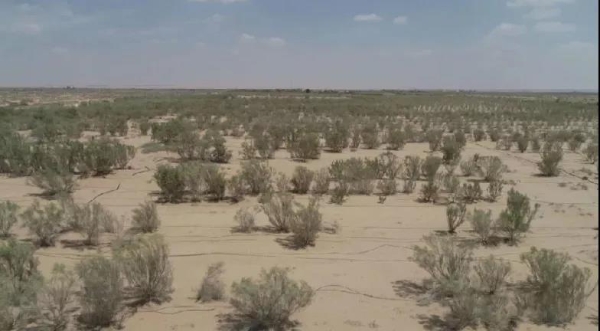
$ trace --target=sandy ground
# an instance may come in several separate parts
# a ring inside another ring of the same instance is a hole
[[[305,280],[317,291],[313,303],[293,317],[301,322],[300,330],[414,330],[433,329],[436,315],[441,317],[446,310],[436,304],[420,305],[415,295],[399,295],[407,291],[405,284],[423,280],[428,275],[409,260],[412,245],[419,244],[423,236],[446,228],[445,206],[418,203],[417,194],[400,194],[388,198],[385,204],[377,204],[377,196],[351,196],[343,206],[322,203],[321,211],[327,224],[337,221],[342,227],[338,234],[320,234],[315,247],[297,251],[284,248],[275,240],[287,236],[259,232],[248,234],[232,233],[234,213],[241,207],[256,205],[256,200],[251,197],[236,205],[227,203],[161,204],[158,208],[162,223],[160,230],[169,243],[174,271],[174,292],[171,301],[158,306],[146,306],[124,321],[125,330],[217,330],[219,315],[231,311],[227,302],[204,304],[194,303],[193,295],[209,265],[220,260],[225,263],[224,281],[228,284],[245,276],[256,277],[261,269],[279,265],[293,268],[292,278]],[[493,254],[511,261],[513,269],[512,281],[525,278],[526,268],[519,260],[519,254],[533,246],[567,252],[574,258],[574,264],[592,269],[594,282],[598,277],[597,211],[598,195],[597,184],[564,173],[554,178],[536,177],[538,154],[498,151],[489,142],[480,144],[468,143],[462,159],[475,153],[500,156],[511,171],[504,177],[515,182],[514,187],[542,205],[541,210],[534,222],[531,230],[517,248],[504,245],[493,248],[476,248],[475,255],[480,258]],[[102,192],[108,192],[95,199],[128,222],[133,208],[143,201],[151,198],[150,193],[159,189],[152,181],[153,169],[168,155],[164,152],[149,154],[138,154],[131,163],[132,170],[119,171],[104,178],[91,178],[80,181],[80,187],[73,196],[77,202],[88,202]],[[84,256],[95,251],[66,247],[64,240],[55,247],[36,251],[46,276],[56,262],[71,266]],[[38,189],[27,185],[24,178],[0,178],[0,199],[10,199],[25,208],[32,202]],[[588,300],[587,306],[573,325],[568,326],[566,330],[597,330],[590,318],[597,316],[598,294],[597,289]],[[335,154],[323,153],[320,159],[303,164],[315,170],[329,165],[333,160],[355,156],[377,156],[383,149]],[[581,167],[595,172],[589,179],[597,183],[595,167],[584,163],[582,155],[566,152],[563,164],[566,171],[582,176]],[[290,160],[287,152],[279,151],[269,165],[290,176],[298,163]],[[228,139],[227,145],[235,153],[231,163],[223,167],[231,173],[239,169],[239,152],[242,139]],[[503,197],[496,203],[482,202],[469,206],[469,210],[476,208],[491,209],[496,217],[505,206],[506,192],[511,187],[506,185]],[[394,152],[401,157],[412,154],[426,156],[427,144],[409,144],[401,151]],[[148,137],[124,138],[125,143],[139,146],[149,141]],[[521,322],[517,330],[542,330],[546,327]],[[458,231],[459,237],[470,238],[469,225],[465,223]],[[258,225],[267,225],[266,216],[259,214]],[[16,229],[20,238],[28,237],[25,229]],[[78,234],[67,234],[60,239],[78,239]],[[296,201],[307,202],[308,196],[296,196]],[[100,251],[109,252],[108,245],[101,245]],[[104,237],[103,242],[108,243],[111,237]]]

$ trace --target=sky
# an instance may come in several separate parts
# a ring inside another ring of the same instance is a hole
[[[65,86],[227,88],[437,89],[471,89],[598,90],[598,0],[101,0],[0,0],[0,86],[47,87]]]

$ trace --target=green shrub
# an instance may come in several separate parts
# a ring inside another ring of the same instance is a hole
[[[157,212],[157,208],[155,203],[151,201],[147,201],[147,202],[140,204],[139,207],[133,210],[132,223],[133,228],[140,232],[145,233],[151,233],[157,231],[160,226],[161,222]]]
[[[231,303],[244,326],[262,330],[283,330],[292,324],[289,318],[296,312],[310,304],[314,295],[312,288],[306,282],[296,282],[288,277],[289,269],[274,267],[268,271],[262,269],[259,280],[244,277],[241,281],[232,283],[232,296]]]
[[[487,133],[490,138],[491,141],[494,142],[498,142],[498,141],[500,138],[500,132],[496,129],[488,129],[488,131]]]
[[[257,153],[257,149],[254,144],[252,140],[248,139],[247,139],[241,144],[241,148],[242,150],[238,153],[240,154],[242,159],[247,160],[253,159],[255,158]]]
[[[270,136],[265,134],[262,134],[254,138],[254,145],[261,159],[272,159],[274,155],[275,150],[273,146],[274,144]]]
[[[387,178],[388,179],[395,179],[401,176],[402,170],[402,165],[398,157],[394,153],[390,152],[386,152],[379,155],[375,160],[378,166],[380,174],[376,177],[379,179]]]
[[[446,209],[447,222],[448,226],[448,233],[452,234],[456,233],[456,229],[465,221],[465,217],[467,212],[466,205],[461,203],[457,204],[452,203],[448,205]]]
[[[469,327],[473,329],[477,327],[479,319],[479,313],[481,305],[481,298],[474,293],[469,288],[449,298],[447,305],[450,310],[445,319],[445,323],[450,330],[461,330]]]
[[[296,213],[296,216],[290,221],[290,229],[293,234],[293,241],[296,247],[302,248],[308,246],[314,246],[317,235],[322,228],[322,216],[319,210],[319,205],[317,199],[311,198],[307,207],[299,205],[299,209]]]
[[[178,133],[168,144],[169,149],[177,153],[183,161],[198,160],[207,160],[207,151],[209,147],[207,141],[201,139],[198,134],[194,132],[192,128],[188,128]]]
[[[199,201],[201,197],[204,192],[205,186],[203,175],[205,168],[206,164],[202,163],[199,161],[195,161],[193,162],[187,162],[179,165],[175,170],[179,171],[183,179],[183,190],[186,190],[190,193],[192,201]],[[174,173],[174,170],[170,170],[170,171]],[[173,177],[178,178],[178,175]],[[176,189],[181,191],[181,188]]]
[[[406,142],[405,136],[400,127],[397,127],[389,130],[387,140],[388,146],[387,148],[391,150],[397,150],[401,149],[405,146]]]
[[[207,131],[203,137],[204,145],[211,149],[208,152],[208,159],[210,162],[223,164],[224,163],[228,163],[232,156],[232,152],[228,150],[225,145],[226,140],[219,132],[215,131]]]
[[[377,188],[382,195],[385,196],[395,195],[397,192],[397,183],[395,179],[383,179],[378,182],[377,187]]]
[[[202,180],[206,186],[206,190],[205,193],[211,195],[211,199],[218,201],[223,200],[225,196],[226,187],[227,183],[224,172],[218,167],[214,165],[209,165],[203,168],[202,175]]]
[[[91,204],[81,204],[79,205],[70,200],[61,201],[63,213],[68,225],[69,229],[77,232],[85,236],[87,245],[98,245],[100,233],[104,231],[109,232],[108,230],[112,229],[113,225],[116,221],[116,216],[106,209],[100,204],[95,202]]]
[[[487,186],[488,197],[490,201],[495,202],[501,196],[503,188],[504,181],[502,180],[497,180],[489,183],[488,188]]]
[[[351,138],[349,146],[350,146],[351,151],[354,151],[360,146],[361,142],[361,133],[358,127],[356,126],[352,129],[351,134]]]
[[[325,140],[325,145],[331,152],[340,153],[344,148],[348,147],[348,140],[350,136],[350,132],[348,126],[341,120],[336,120],[328,130],[326,131],[324,136]]]
[[[25,306],[35,302],[38,291],[43,281],[43,277],[38,270],[39,260],[34,256],[35,248],[30,243],[20,242],[12,238],[8,240],[0,243],[0,301],[4,301],[9,306]]]
[[[147,136],[148,134],[149,129],[150,131],[151,125],[147,118],[143,118],[139,120],[138,125],[140,132],[140,134],[143,136]]]
[[[516,139],[516,141],[518,149],[521,153],[524,153],[527,149],[529,142],[528,136],[522,135]]]
[[[30,179],[29,183],[43,190],[43,195],[51,197],[68,195],[72,193],[76,187],[76,182],[74,176],[66,170],[58,171],[48,169],[34,172]]]
[[[79,318],[82,323],[90,327],[106,327],[120,324],[119,317],[122,308],[123,294],[123,280],[117,263],[103,256],[95,256],[85,258],[76,265],[76,270],[83,288],[79,294],[79,300],[81,308],[81,312]]]
[[[534,322],[552,325],[563,325],[572,322],[585,307],[587,298],[591,295],[592,291],[589,286],[588,282],[592,275],[590,270],[586,268],[582,269],[574,265],[569,265],[570,257],[565,253],[559,253],[549,250],[532,247],[530,251],[521,255],[521,260],[529,269],[530,274],[522,286],[523,293],[521,297]]]
[[[539,208],[539,204],[535,204],[534,209],[531,209],[529,198],[525,195],[518,192],[512,189],[508,192],[507,204],[507,208],[500,213],[498,224],[499,229],[507,234],[510,243],[514,245],[522,234],[527,232],[533,219]]]
[[[135,151],[132,147],[126,146],[115,140],[103,137],[103,138],[93,140],[87,143],[84,151],[83,160],[86,172],[91,172],[96,176],[103,176],[109,174],[115,169],[120,169],[125,168],[126,164],[134,157]]]
[[[550,145],[547,143],[542,151],[541,156],[541,161],[537,163],[538,168],[540,172],[543,176],[558,176],[561,170],[558,164],[562,161],[563,155],[562,147],[558,144],[554,144]]]
[[[424,161],[421,166],[421,173],[428,181],[432,181],[434,179],[436,174],[442,163],[442,159],[438,157],[434,156],[428,156]]]
[[[336,184],[331,192],[331,196],[330,199],[331,203],[342,205],[349,193],[349,186],[346,181],[341,181]]]
[[[33,204],[25,210],[21,217],[22,217],[24,226],[28,229],[30,233],[35,235],[38,243],[41,246],[54,246],[55,240],[60,233],[63,227],[63,222],[64,214],[63,210],[54,203],[49,203],[42,207],[37,199]]]
[[[477,162],[480,174],[484,179],[484,181],[489,182],[497,181],[502,179],[503,174],[507,172],[508,168],[503,164],[500,158],[496,156],[491,157],[480,157]]]
[[[482,210],[474,209],[473,213],[468,216],[474,233],[479,237],[480,241],[484,246],[490,244],[490,239],[495,235],[496,229],[495,224],[492,218],[491,209],[486,212]]]
[[[173,291],[172,284],[172,268],[169,259],[169,253],[168,246],[161,235],[155,234],[136,236],[129,244],[125,245],[116,251],[116,257],[123,274],[127,282],[126,293],[126,297],[131,300],[130,304],[134,305],[145,304],[150,302],[157,303],[165,302],[170,300],[170,295]]]
[[[461,162],[460,167],[461,171],[465,177],[469,177],[476,173],[477,169],[477,164],[473,159],[469,159],[469,160]]]
[[[591,164],[595,164],[598,160],[598,144],[596,143],[588,143],[586,147],[583,149],[583,153],[585,154],[587,161],[593,163]]]
[[[0,203],[0,238],[6,238],[10,237],[10,231],[13,225],[18,222],[18,212],[19,206],[11,201],[4,201]]]
[[[501,259],[496,259],[492,254],[488,258],[480,260],[474,267],[475,274],[477,277],[477,284],[480,291],[488,295],[493,295],[499,292],[506,284],[506,279],[510,273],[511,269],[510,263]]]
[[[201,285],[196,294],[196,301],[200,301],[204,303],[214,301],[219,301],[225,298],[225,285],[221,279],[224,272],[224,262],[218,262],[212,264],[209,266],[205,276],[202,281]]]
[[[277,175],[274,182],[274,186],[277,192],[289,192],[290,190],[289,186],[290,182],[290,180],[287,176],[286,174],[280,172]]]
[[[376,123],[371,122],[366,124],[362,129],[360,133],[360,137],[366,149],[375,149],[379,147],[381,143],[379,137],[379,131],[377,127]]]
[[[448,173],[443,175],[443,179],[442,181],[444,189],[444,190],[452,195],[455,195],[458,190],[460,186],[460,181],[457,176],[456,176],[452,174]]]
[[[573,136],[568,142],[568,146],[571,151],[574,152],[578,150],[582,145],[587,140],[585,135],[581,132],[575,132]]]
[[[483,195],[479,182],[474,182],[472,183],[464,183],[457,191],[456,196],[457,200],[467,203],[474,203],[482,199],[482,193]]]
[[[438,184],[433,180],[428,180],[426,183],[422,184],[420,194],[420,200],[423,202],[430,202],[434,203],[438,200],[439,196],[439,191],[440,189]]]
[[[318,159],[320,156],[320,146],[319,135],[312,133],[308,133],[302,135],[288,147],[292,159],[304,161],[311,159]]]
[[[315,177],[315,173],[307,168],[302,166],[297,166],[294,171],[294,173],[292,177],[291,182],[294,188],[294,192],[298,194],[304,194],[308,193],[309,189],[314,177]]]
[[[252,231],[255,225],[255,215],[247,208],[245,207],[238,210],[234,218],[238,224],[237,231],[248,233]]]
[[[484,140],[486,138],[486,134],[484,130],[478,128],[473,131],[473,139],[477,142]]]
[[[76,275],[71,271],[66,270],[65,266],[61,264],[55,264],[52,271],[52,276],[49,281],[45,283],[38,299],[38,304],[40,308],[40,315],[41,319],[40,324],[53,331],[60,331],[67,330],[70,320],[70,313],[73,307],[74,296],[76,292]]]
[[[531,148],[532,151],[537,153],[538,152],[539,152],[541,148],[541,144],[539,139],[536,135],[536,137],[532,137],[530,140]]]
[[[450,237],[424,236],[426,247],[414,246],[411,260],[428,272],[434,281],[435,291],[440,294],[446,296],[452,296],[461,292],[467,284],[472,261],[472,250],[466,247],[459,246],[456,240]]]
[[[250,160],[242,163],[242,167],[240,175],[243,182],[247,185],[249,189],[249,193],[253,195],[257,195],[261,193],[269,190],[271,186],[271,179],[273,172],[273,168],[269,167],[267,163],[261,162],[257,160]]]
[[[180,167],[172,167],[168,165],[159,165],[155,171],[154,178],[161,191],[162,198],[170,203],[179,202],[184,196],[186,185],[184,173]]]
[[[434,152],[439,150],[442,140],[443,135],[443,131],[441,130],[436,130],[432,129],[432,130],[427,131],[425,135],[425,138],[429,145],[430,151]]]
[[[329,192],[330,180],[329,170],[325,168],[318,171],[314,173],[314,180],[315,184],[313,188],[313,193],[318,195],[322,195],[327,193]]]
[[[458,142],[454,136],[447,136],[443,138],[441,149],[443,155],[442,159],[444,164],[457,164],[460,160],[462,148],[461,144]]]
[[[263,211],[267,216],[275,231],[279,232],[288,233],[290,230],[291,223],[293,222],[296,215],[293,209],[293,195],[288,193],[278,193],[273,195],[265,202],[260,205]]]

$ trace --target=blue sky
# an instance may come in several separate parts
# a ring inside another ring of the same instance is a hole
[[[548,89],[598,89],[598,0],[199,0],[0,0],[0,86],[81,86],[102,85],[114,87],[149,86],[211,88],[377,88]]]

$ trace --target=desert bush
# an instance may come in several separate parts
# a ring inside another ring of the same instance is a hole
[[[457,204],[453,203],[446,206],[446,212],[448,228],[448,233],[453,234],[455,233],[457,228],[467,219],[465,217],[467,213],[466,205],[462,203]]]
[[[350,136],[350,132],[348,126],[341,120],[336,120],[332,125],[325,133],[324,137],[325,139],[325,145],[331,152],[335,152],[337,153],[341,152],[344,148],[348,147],[348,140]]]
[[[175,180],[173,184],[175,191],[182,190],[181,198],[184,195],[186,190],[190,193],[192,201],[199,201],[203,193],[204,193],[205,185],[203,174],[206,165],[197,160],[192,162],[188,162],[181,164],[174,170],[170,170]],[[174,173],[175,170],[180,172],[180,175],[183,180],[183,188],[177,188],[181,183],[174,185],[179,181],[179,176]],[[179,193],[175,194],[179,196]]]
[[[302,135],[295,140],[292,145],[288,147],[290,154],[293,159],[304,161],[311,159],[318,159],[320,156],[320,146],[319,135],[312,133],[308,133]]]
[[[488,295],[494,295],[505,286],[507,278],[511,270],[510,262],[495,258],[492,254],[488,258],[480,260],[474,267],[475,274],[477,277],[477,286],[480,291]]]
[[[257,195],[263,192],[268,191],[271,186],[271,179],[273,172],[273,168],[269,167],[267,163],[261,162],[257,160],[250,160],[242,163],[242,168],[240,174],[242,181],[246,184],[249,189],[249,193],[253,195]]]
[[[290,182],[290,180],[286,174],[281,172],[275,176],[274,185],[274,187],[277,192],[289,192],[290,190],[289,186]]]
[[[396,127],[391,129],[390,130],[387,139],[388,146],[387,148],[391,150],[397,150],[401,149],[405,146],[406,142],[405,134],[402,131],[400,127]]]
[[[54,203],[48,203],[42,207],[37,199],[33,204],[25,210],[21,217],[22,217],[24,226],[28,229],[30,233],[35,235],[38,243],[41,246],[53,246],[57,237],[62,229],[63,225],[63,220],[64,214],[63,210]]]
[[[171,140],[167,145],[169,149],[177,153],[183,161],[200,160],[205,160],[207,157],[207,150],[209,147],[206,141],[202,140],[198,134],[188,125]]]
[[[157,231],[160,226],[161,222],[157,212],[157,208],[155,203],[151,201],[148,201],[141,204],[137,208],[133,210],[132,222],[132,226],[138,231],[144,233],[151,233]]]
[[[457,190],[456,197],[457,200],[467,203],[474,203],[482,199],[482,193],[483,195],[479,182],[474,182],[472,183],[465,183]]]
[[[313,193],[318,195],[322,195],[327,193],[329,192],[330,180],[329,170],[325,168],[318,171],[314,173],[314,180],[315,184],[313,188]]]
[[[202,281],[201,285],[196,294],[196,301],[200,301],[204,303],[214,301],[219,301],[225,298],[225,285],[221,278],[224,272],[224,262],[218,262],[210,265]]]
[[[573,152],[577,151],[582,145],[587,140],[585,135],[581,132],[575,132],[572,137],[568,141],[568,145],[569,149]]]
[[[333,203],[341,205],[345,200],[349,193],[349,186],[346,181],[342,181],[337,183],[331,191],[331,195],[330,199],[331,203]]]
[[[315,177],[315,173],[307,168],[302,166],[297,166],[294,171],[294,173],[292,177],[291,182],[294,188],[294,192],[298,194],[304,194],[308,193],[309,189],[314,177]]]
[[[492,214],[490,209],[486,212],[482,210],[474,209],[473,213],[467,216],[470,222],[472,228],[479,238],[481,243],[484,245],[490,244],[491,237],[495,234],[496,230],[495,224],[492,218]]]
[[[86,172],[90,172],[96,176],[103,176],[109,174],[115,169],[123,169],[129,161],[135,156],[135,150],[130,146],[126,146],[115,140],[103,137],[103,138],[92,140],[86,144],[83,157],[83,164],[84,162]]]
[[[442,140],[443,135],[443,131],[442,130],[438,130],[432,129],[433,130],[428,130],[425,135],[425,139],[426,139],[429,145],[430,151],[434,152],[439,150]]]
[[[255,223],[255,218],[254,214],[247,208],[245,207],[238,210],[234,218],[238,225],[237,229],[238,231],[247,233],[252,231],[254,227]]]
[[[424,236],[426,247],[414,246],[413,255],[411,259],[420,267],[429,273],[435,284],[435,291],[439,294],[446,296],[452,296],[464,289],[468,282],[467,278],[470,271],[472,260],[472,250],[466,247],[459,246],[457,241],[451,237]]]
[[[288,193],[283,193],[279,192],[271,196],[269,200],[261,204],[262,211],[267,215],[269,221],[274,227],[275,231],[287,233],[290,231],[290,227],[296,215],[293,209],[293,195]]]
[[[458,190],[460,186],[460,181],[457,176],[448,173],[443,175],[443,178],[442,183],[445,191],[451,194],[451,195],[455,195]]]
[[[461,292],[448,299],[447,305],[450,310],[445,319],[445,322],[449,329],[454,330],[461,330],[467,328],[467,327],[476,328],[479,321],[479,313],[481,305],[481,298],[474,293],[471,289],[466,289]]]
[[[462,148],[461,143],[456,140],[455,136],[447,136],[443,138],[442,143],[441,150],[443,154],[442,160],[444,164],[457,164],[460,160]]]
[[[588,143],[586,147],[583,150],[584,155],[585,153],[586,159],[587,161],[593,163],[591,164],[595,164],[598,160],[598,144],[594,143]]]
[[[410,179],[406,179],[403,181],[403,185],[402,192],[408,194],[413,193],[416,187],[416,180]]]
[[[368,123],[361,129],[360,136],[362,142],[365,146],[366,149],[375,149],[380,146],[379,131],[376,123],[372,122]]]
[[[42,284],[43,278],[38,270],[39,260],[34,256],[35,248],[30,243],[20,242],[12,238],[8,240],[0,243],[0,295],[1,301],[6,301],[6,305],[13,306],[27,305],[35,301],[38,291]]]
[[[312,288],[306,282],[296,282],[288,277],[289,269],[275,267],[267,271],[262,269],[259,279],[244,278],[240,281],[232,284],[232,294],[231,303],[243,323],[256,329],[269,330],[284,330],[292,324],[289,319],[296,312],[309,305],[314,295]]]
[[[179,119],[175,119],[165,123],[151,123],[151,140],[158,141],[166,145],[170,145],[180,134],[184,132],[188,132],[191,130],[191,126],[183,120]]]
[[[100,204],[96,202],[89,204],[75,204],[72,199],[62,200],[61,203],[64,217],[66,220],[67,225],[70,230],[80,233],[86,238],[85,243],[88,245],[98,245],[100,233],[111,229],[113,224],[116,222],[116,216],[106,209]]]
[[[138,127],[142,136],[147,136],[149,131],[151,127],[151,125],[148,120],[147,118],[141,118],[138,123]]]
[[[76,187],[76,182],[74,176],[66,170],[55,171],[51,169],[47,169],[34,172],[31,177],[29,183],[43,190],[43,194],[50,197],[68,195],[72,193]]]
[[[380,174],[376,177],[380,179],[386,178],[389,179],[394,179],[398,178],[401,174],[402,170],[402,165],[398,157],[394,153],[390,152],[386,152],[379,155],[375,160],[378,166]]]
[[[541,148],[541,145],[539,137],[535,136],[530,139],[530,143],[531,149],[533,152],[539,152]]]
[[[361,132],[359,127],[355,125],[352,129],[351,133],[351,137],[349,146],[352,152],[353,151],[354,151],[360,146],[361,142]]]
[[[76,276],[72,271],[68,271],[63,264],[55,264],[52,271],[52,277],[44,285],[38,299],[38,303],[40,310],[40,315],[41,319],[40,324],[52,331],[62,331],[67,329],[70,321],[70,313],[74,310],[73,303],[76,290]]]
[[[477,160],[479,173],[484,179],[484,181],[489,182],[496,181],[502,179],[503,174],[508,171],[507,167],[503,164],[500,158],[496,156],[491,157],[481,157]]]
[[[384,196],[395,195],[397,192],[397,183],[395,179],[383,179],[378,182],[377,187],[380,193]]]
[[[493,202],[497,201],[497,199],[501,196],[503,188],[504,181],[502,180],[497,180],[489,183],[488,188],[487,186],[488,199]]]
[[[6,238],[10,237],[10,231],[13,225],[18,222],[18,212],[19,206],[12,202],[7,200],[7,201],[0,202],[0,238]]]
[[[231,177],[227,183],[227,190],[228,190],[232,200],[235,202],[238,202],[242,200],[246,192],[246,188],[245,187],[244,182],[240,175],[235,175]]]
[[[486,138],[486,134],[484,130],[478,128],[473,131],[473,139],[477,142],[484,140]]]
[[[318,200],[311,197],[307,206],[298,205],[299,208],[295,217],[291,219],[290,226],[291,231],[293,234],[293,241],[296,247],[302,248],[308,246],[314,246],[317,235],[322,228],[322,216],[319,210]]]
[[[488,130],[487,134],[492,142],[498,142],[500,138],[500,132],[496,129],[495,128],[493,129]]]
[[[499,139],[496,144],[496,149],[501,149],[507,151],[511,149],[513,142],[512,137],[508,134],[503,134]]]
[[[205,193],[211,196],[211,199],[218,201],[224,199],[226,190],[227,181],[224,174],[218,166],[213,165],[209,165],[204,167],[201,174],[203,183],[206,185],[206,189]]]
[[[424,161],[422,164],[421,169],[421,173],[426,179],[430,181],[434,179],[436,174],[442,163],[442,159],[438,157],[434,156],[428,156]]]
[[[404,165],[403,170],[404,168],[403,177],[405,179],[409,179],[415,181],[419,179],[421,173],[421,169],[423,162],[419,156],[406,156],[404,160]]]
[[[127,281],[126,294],[127,299],[131,300],[130,304],[134,305],[143,304],[151,302],[156,303],[161,303],[170,300],[170,295],[173,291],[172,286],[172,269],[168,254],[169,254],[168,246],[161,235],[155,234],[149,234],[147,235],[138,235],[129,243],[118,249],[115,253],[118,262],[124,277]]]
[[[508,239],[511,244],[515,244],[519,239],[520,236],[528,231],[531,223],[539,208],[539,204],[536,203],[532,211],[529,198],[525,195],[518,192],[512,189],[508,192],[507,204],[507,208],[500,213],[498,224],[499,229],[508,235]]]
[[[184,197],[186,185],[184,173],[181,167],[174,167],[167,165],[159,165],[154,175],[154,178],[161,191],[160,193],[165,200],[172,203],[180,201]]]
[[[521,287],[523,291],[522,299],[532,318],[536,322],[551,325],[562,325],[572,322],[585,307],[586,300],[592,293],[588,282],[591,277],[591,271],[586,268],[580,268],[574,265],[569,265],[570,257],[567,253],[558,253],[552,250],[532,248],[530,251],[521,255],[521,260],[529,269],[530,275]]]
[[[462,173],[465,177],[469,177],[473,175],[477,170],[477,164],[473,159],[469,159],[460,163],[460,168]]]
[[[225,144],[226,140],[218,131],[210,130],[205,133],[202,139],[203,145],[208,147],[206,153],[209,161],[215,163],[228,163],[232,156],[232,153],[226,148]]]
[[[439,197],[439,191],[440,189],[438,184],[433,180],[428,180],[426,183],[422,184],[420,194],[420,200],[423,202],[431,202],[435,203]]]
[[[257,151],[257,150],[252,140],[248,139],[246,139],[241,145],[241,151],[238,153],[240,154],[242,159],[247,160],[253,159],[256,157]]]
[[[275,150],[273,146],[274,142],[270,136],[265,134],[261,134],[254,138],[254,145],[261,159],[272,159],[274,155]]]
[[[558,176],[561,170],[558,164],[562,161],[563,155],[562,147],[558,144],[547,145],[550,143],[547,143],[544,147],[541,154],[541,161],[537,163],[538,168],[540,172],[543,176]]]
[[[516,140],[517,145],[518,149],[521,153],[524,153],[527,149],[529,142],[529,140],[527,136],[523,135],[519,135]]]

